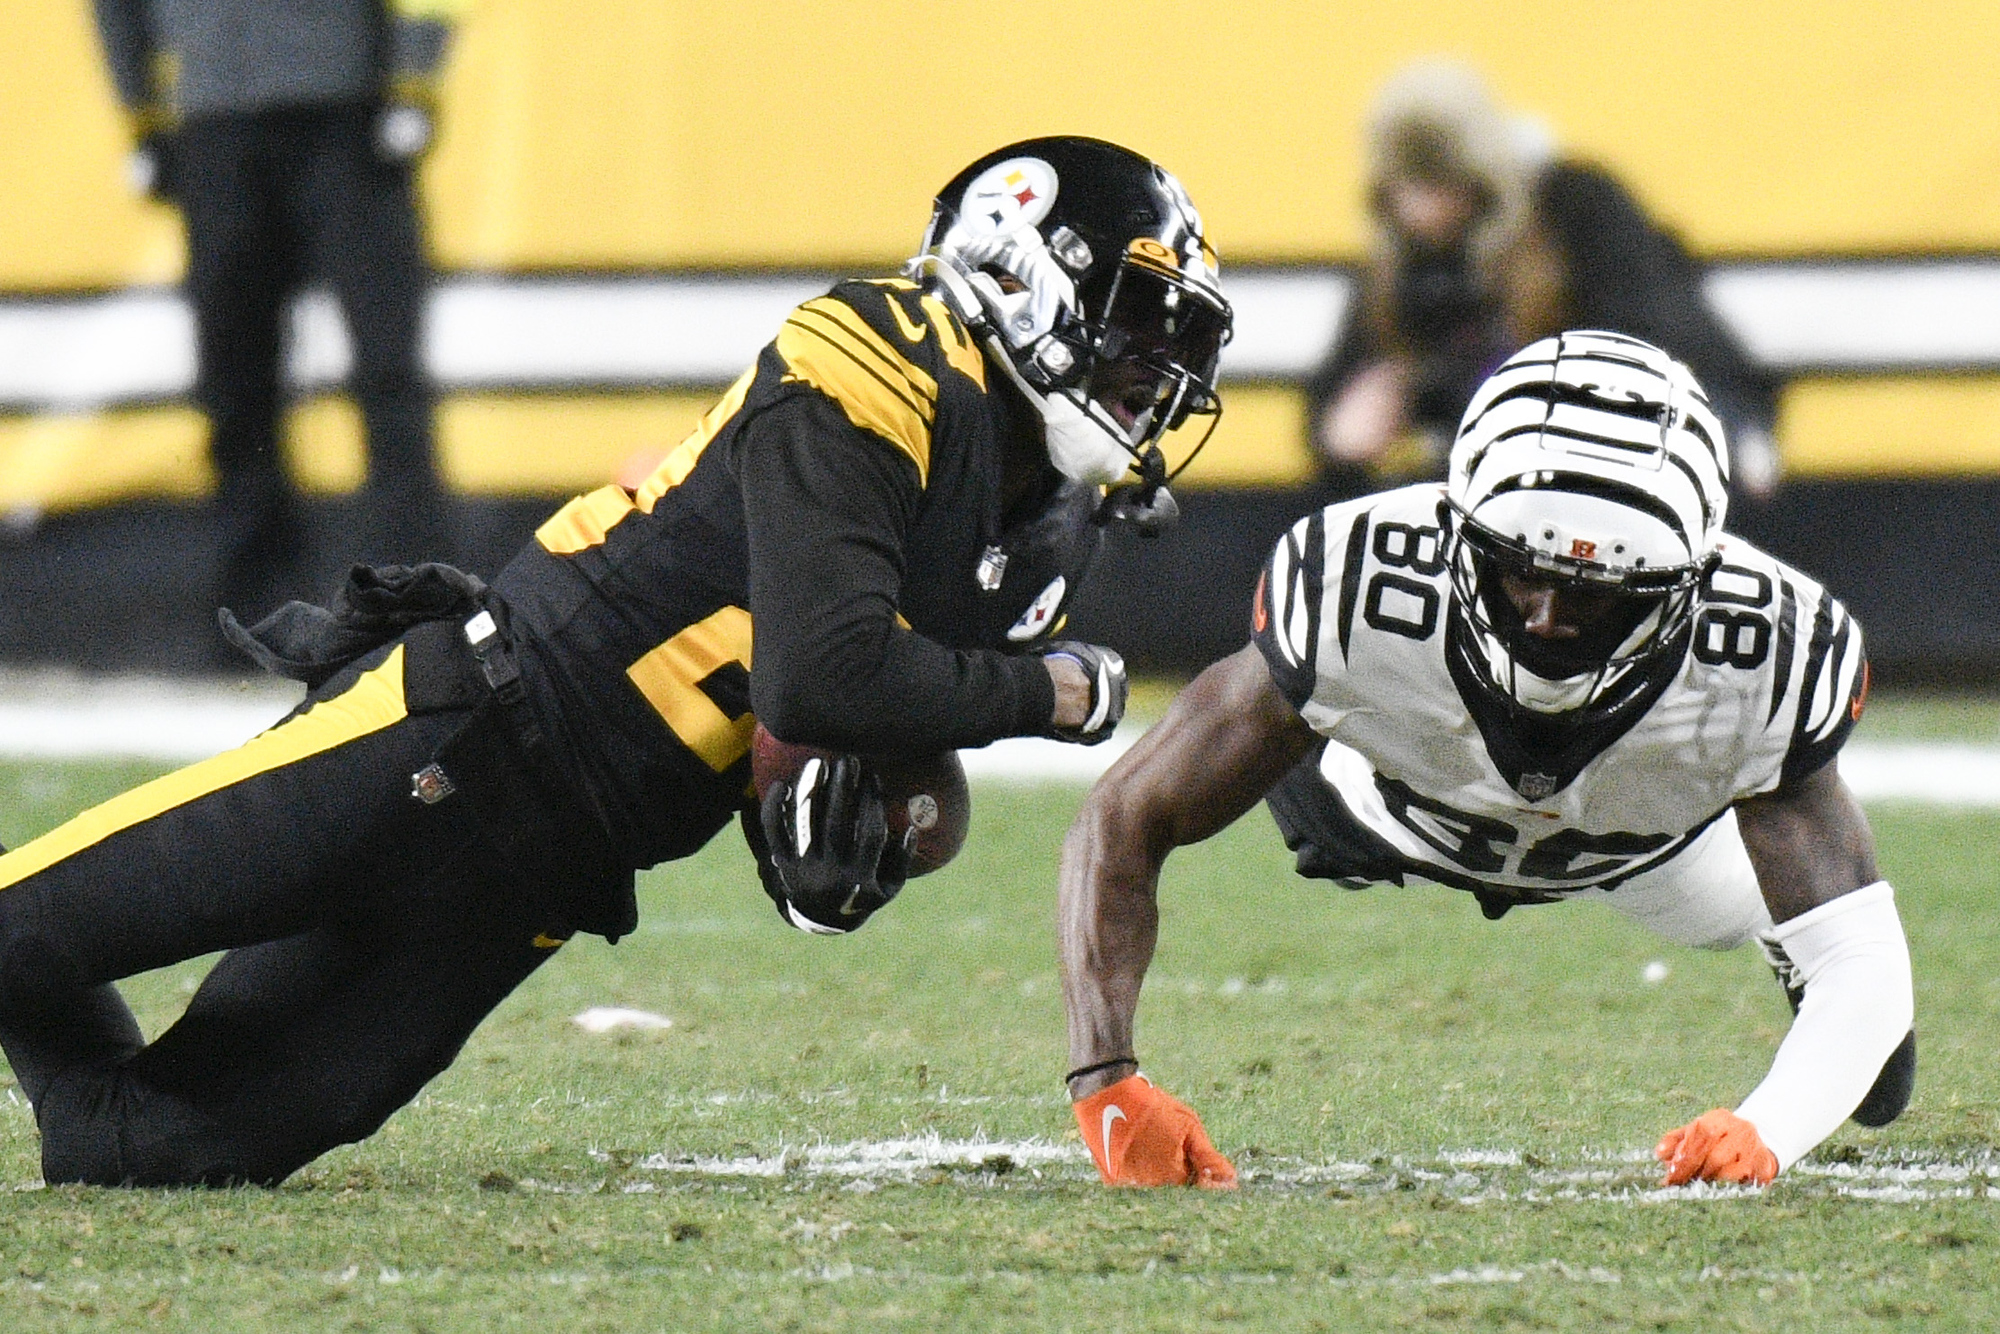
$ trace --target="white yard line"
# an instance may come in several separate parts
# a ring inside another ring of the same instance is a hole
[[[193,762],[242,743],[284,716],[301,695],[298,687],[274,680],[187,680],[139,676],[91,677],[59,671],[0,670],[0,759],[129,759],[167,763]],[[1977,809],[2000,809],[2000,744],[1858,741],[1842,751],[1841,772],[1858,796],[1868,802],[1902,801]],[[1038,739],[1016,739],[961,753],[968,774],[976,782],[1085,785],[1095,780],[1136,741],[1141,728],[1129,724],[1103,745],[1085,747]]]
[[[906,1178],[939,1170],[980,1171],[1002,1174],[1051,1166],[1081,1166],[1089,1162],[1083,1147],[1036,1140],[947,1140],[934,1133],[926,1136],[835,1144],[820,1143],[782,1149],[777,1155],[722,1158],[656,1153],[635,1163],[636,1170],[686,1175],[732,1177],[778,1177],[790,1175],[876,1180]]]
[[[1589,1155],[1581,1162],[1549,1163],[1506,1149],[1460,1149],[1427,1160],[1400,1156],[1367,1162],[1266,1157],[1238,1161],[1246,1191],[1334,1191],[1349,1195],[1385,1195],[1417,1188],[1468,1206],[1511,1201],[1603,1201],[1641,1205],[1693,1204],[1755,1197],[1754,1188],[1700,1184],[1669,1190],[1657,1186],[1659,1168],[1645,1151]],[[972,1180],[1093,1180],[1096,1175],[1079,1143],[1041,1140],[948,1139],[935,1135],[781,1147],[776,1153],[723,1158],[661,1151],[636,1161],[628,1190],[670,1188],[672,1178],[835,1180],[863,1190],[876,1183],[921,1181],[941,1171]],[[1989,1198],[2000,1205],[2000,1157],[1988,1154],[1970,1158],[1863,1158],[1853,1163],[1800,1162],[1774,1188],[1797,1193],[1899,1203],[1950,1198]]]

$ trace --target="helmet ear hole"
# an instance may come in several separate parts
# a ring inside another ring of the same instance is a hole
[[[978,272],[993,280],[1003,295],[1014,295],[1027,291],[1027,285],[1017,276],[996,264],[988,263],[979,266]]]

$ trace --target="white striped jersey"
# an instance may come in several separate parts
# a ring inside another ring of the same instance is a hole
[[[1280,540],[1258,583],[1253,616],[1254,635],[1278,685],[1308,724],[1329,740],[1320,770],[1351,815],[1430,876],[1445,884],[1541,894],[1615,885],[1670,858],[1739,799],[1773,791],[1831,761],[1860,714],[1868,680],[1859,626],[1820,584],[1738,538],[1724,537],[1719,564],[1701,585],[1685,651],[1666,656],[1638,705],[1607,726],[1549,729],[1538,740],[1509,722],[1504,708],[1452,669],[1452,590],[1438,514],[1443,487],[1422,484],[1336,505],[1304,518]]]

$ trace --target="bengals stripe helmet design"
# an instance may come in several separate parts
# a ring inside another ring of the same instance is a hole
[[[1654,345],[1610,331],[1571,331],[1533,343],[1507,360],[1474,392],[1451,452],[1446,505],[1452,529],[1453,615],[1477,681],[1512,707],[1581,722],[1603,718],[1639,696],[1641,684],[1681,664],[1699,582],[1715,561],[1726,515],[1727,453],[1722,427],[1690,370]],[[1603,611],[1576,638],[1548,640],[1528,633],[1499,581],[1510,570],[1587,592]]]

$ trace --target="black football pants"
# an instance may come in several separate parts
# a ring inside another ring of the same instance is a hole
[[[196,399],[210,420],[222,539],[219,597],[248,623],[299,591],[293,574],[302,536],[295,499],[278,450],[287,300],[302,283],[321,278],[332,287],[346,318],[354,355],[350,385],[366,425],[369,471],[365,495],[370,529],[355,554],[374,563],[451,559],[451,535],[433,459],[433,395],[419,357],[427,272],[409,167],[378,160],[373,147],[373,107],[354,106],[290,108],[190,120],[176,136],[176,185],[190,245],[187,289],[198,332]]]
[[[501,717],[456,710],[410,716],[405,710],[400,647],[380,666],[244,746],[115,798],[0,859],[0,1041],[41,1126],[46,1180],[114,1185],[274,1183],[334,1145],[363,1139],[451,1062],[477,1023],[560,944],[568,929],[545,908],[543,880],[522,868],[521,834],[537,835],[534,803],[508,782],[469,783],[432,805],[412,797],[412,776],[453,738],[504,727]],[[225,949],[179,1021],[149,1045],[111,984],[117,978]]]

